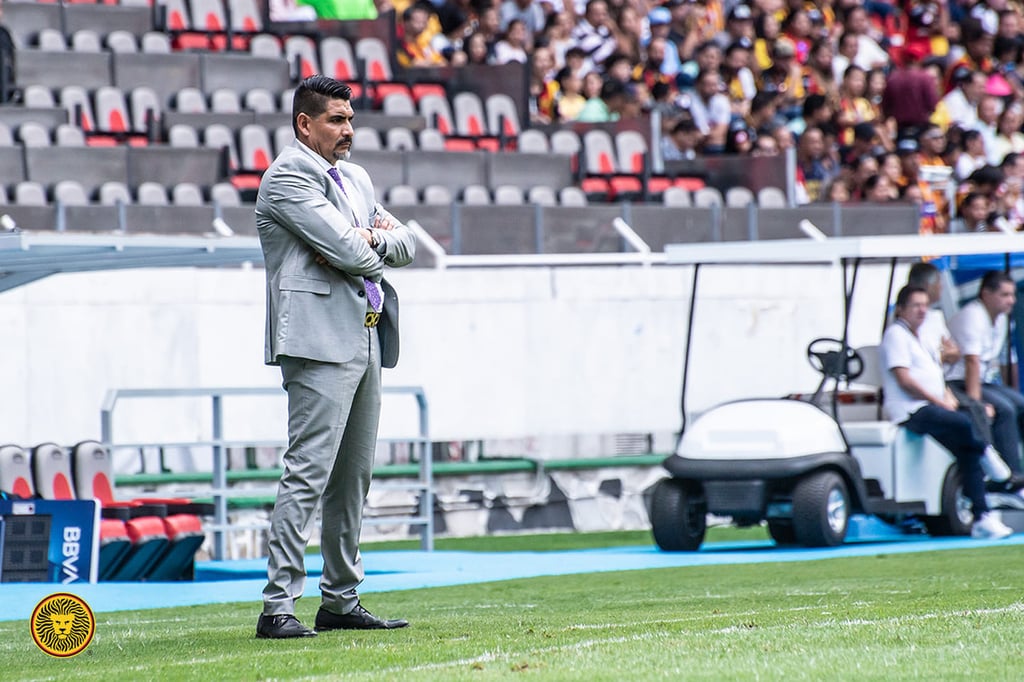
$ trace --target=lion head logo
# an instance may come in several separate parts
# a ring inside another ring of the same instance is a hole
[[[45,653],[58,657],[67,657],[76,655],[86,648],[91,641],[95,630],[95,623],[92,612],[82,599],[74,595],[61,593],[48,596],[38,604],[30,621],[34,641]]]

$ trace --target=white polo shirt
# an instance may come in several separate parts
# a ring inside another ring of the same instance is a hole
[[[999,356],[1007,335],[1007,316],[1001,313],[994,322],[980,300],[976,299],[966,305],[949,320],[949,331],[961,350],[962,358],[946,372],[949,380],[963,380],[965,376],[964,357],[968,355],[975,355],[979,357],[981,364],[980,370],[982,383],[997,383],[1001,364]]]
[[[882,365],[885,369],[883,380],[884,406],[890,420],[897,424],[904,422],[915,412],[929,402],[910,395],[900,386],[891,370],[900,367],[908,369],[911,377],[918,382],[925,391],[938,397],[945,394],[945,381],[941,366],[924,346],[921,341],[903,322],[898,321],[888,327],[884,333],[880,349]]]

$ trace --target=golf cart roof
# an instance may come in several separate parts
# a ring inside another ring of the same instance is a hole
[[[893,235],[858,237],[842,237],[823,239],[794,239],[765,241],[686,244],[670,244],[665,246],[666,264],[766,265],[771,264],[816,265],[831,264],[858,259],[864,261],[916,260],[927,257],[948,257],[1003,254],[1024,252],[1024,234],[984,233],[962,233],[933,235]]]

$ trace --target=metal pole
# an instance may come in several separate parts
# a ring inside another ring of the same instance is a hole
[[[420,512],[424,522],[421,533],[421,550],[426,551],[433,551],[434,545],[434,537],[432,477],[432,466],[428,427],[428,408],[425,393],[419,389],[416,393],[416,399],[419,407],[420,455],[420,472],[424,487],[420,497]]]
[[[681,396],[681,407],[682,419],[679,437],[680,441],[687,427],[686,400],[691,345],[696,296],[697,294],[700,265],[698,262],[694,267],[690,300],[689,305],[686,335],[686,344],[684,352],[684,361]]]
[[[227,486],[225,459],[223,449],[220,443],[223,437],[222,408],[222,396],[216,393],[212,398],[212,435],[215,442],[212,447],[213,459],[213,473],[215,517],[216,528],[214,536],[213,558],[218,561],[224,559],[226,555],[226,537],[224,529],[227,523],[227,500],[225,491]]]

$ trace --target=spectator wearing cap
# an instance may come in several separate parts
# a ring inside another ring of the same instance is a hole
[[[698,76],[694,89],[688,93],[690,99],[688,108],[696,124],[704,136],[703,150],[707,154],[719,154],[724,151],[728,129],[732,116],[728,97],[722,92],[724,87],[719,71],[702,70]]]
[[[728,12],[724,30],[715,35],[714,41],[724,50],[739,40],[744,38],[752,43],[756,37],[754,29],[753,12],[748,4],[737,4]]]
[[[748,38],[740,38],[726,49],[720,71],[724,82],[734,116],[745,116],[749,111],[750,103],[757,93],[757,88],[754,76],[749,66],[751,61],[752,45]]]
[[[586,5],[586,10],[573,29],[572,34],[574,45],[582,49],[588,60],[587,70],[595,69],[601,64],[616,50],[617,44],[613,31],[614,23],[605,0],[589,0]]]
[[[961,65],[952,71],[952,82],[956,85],[941,100],[949,117],[950,123],[965,129],[974,128],[978,121],[978,105],[984,94],[986,78],[984,74],[973,70],[965,65]]]
[[[853,59],[853,63],[868,71],[875,68],[884,68],[888,66],[890,60],[888,54],[871,34],[871,25],[866,11],[863,6],[853,6],[847,13],[844,27],[845,31],[857,36],[858,46],[857,53]]]
[[[657,39],[664,41],[664,55],[661,61],[661,73],[674,79],[681,65],[679,54],[678,45],[670,39],[669,35],[672,16],[671,11],[664,7],[656,7],[648,13],[648,19],[650,30],[650,38],[647,46],[649,52],[651,44]]]
[[[938,101],[937,95],[932,75],[925,71],[921,65],[923,53],[916,49],[906,50],[904,56],[904,65],[893,71],[888,78],[882,97],[881,107],[884,119],[894,121],[899,137],[915,137],[928,123]]]

